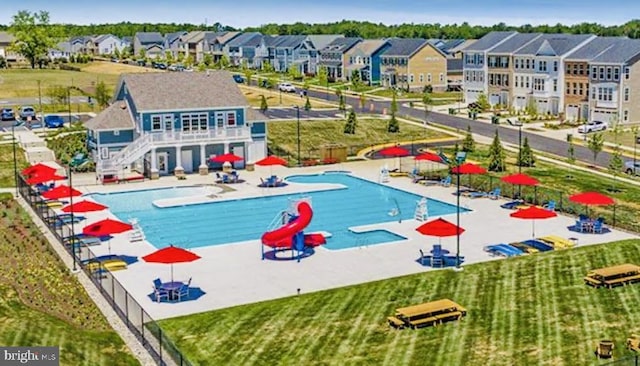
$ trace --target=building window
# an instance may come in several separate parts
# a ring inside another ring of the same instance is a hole
[[[428,73],[427,76],[427,82],[430,83],[432,82],[432,78],[431,73]]]
[[[579,83],[578,86],[579,88],[578,89],[579,95],[583,95],[583,83]]]
[[[558,62],[556,61],[554,61],[553,71],[557,72],[558,70]]]
[[[593,66],[595,67],[592,67],[592,72],[591,72],[593,79],[597,79],[597,67]]]
[[[629,78],[630,71],[628,67],[625,67],[624,69],[625,75],[625,79],[628,80]]]
[[[120,135],[120,131],[118,130],[114,130],[113,133],[114,136],[118,136]]]
[[[623,121],[626,122],[629,120],[629,111],[625,109],[623,112]]]
[[[613,76],[615,81],[618,81],[619,80],[619,76],[620,70],[618,67],[615,67],[613,70],[614,76]]]
[[[225,120],[225,113],[221,112],[217,112],[215,115],[216,125],[217,128],[224,128]]]
[[[194,132],[203,131],[208,129],[208,117],[207,113],[195,113],[193,114],[182,114],[181,116],[182,124],[182,128],[183,132]]]
[[[607,67],[606,70],[606,80],[611,80],[612,78],[612,69],[611,67]]]
[[[529,69],[530,67],[530,60],[528,59],[526,59],[526,67],[524,68]]]
[[[566,94],[568,95],[572,94],[569,92],[571,91],[570,86],[571,86],[569,82],[566,82]]]
[[[539,71],[543,71],[546,72],[547,70],[547,61],[539,61],[538,65]]]
[[[439,75],[439,80],[440,82],[444,82],[444,75],[445,74],[441,73]]]
[[[572,87],[573,85],[573,90],[572,88],[573,93],[571,94],[576,95],[578,94],[577,91],[577,83],[575,82],[573,82]]]
[[[424,83],[424,74],[420,73],[419,76],[419,81],[420,83]],[[468,74],[465,74],[465,80],[468,81],[469,81]]]
[[[411,74],[409,76],[409,81],[410,83],[414,83],[414,76],[415,75]]]
[[[227,112],[226,117],[227,117],[226,122],[227,122],[227,126],[236,126],[236,113],[234,112]]]
[[[515,85],[516,89],[519,85],[519,77],[517,76],[515,76],[515,81],[514,79]]]
[[[152,115],[151,118],[151,130],[154,131],[160,131],[163,129],[162,126],[162,115]]]
[[[528,89],[530,86],[530,79],[527,75],[526,80],[526,88]]]
[[[534,78],[533,85],[534,90],[537,91],[544,91],[545,89],[544,80],[539,78]]]
[[[625,87],[624,92],[624,100],[625,102],[629,101],[630,94],[630,90],[629,87]]]
[[[558,81],[557,79],[553,79],[553,91],[556,92],[557,92],[558,86]]]
[[[600,67],[599,70],[599,79],[601,80],[605,80],[605,67]]]
[[[494,74],[489,74],[489,85],[494,85]]]

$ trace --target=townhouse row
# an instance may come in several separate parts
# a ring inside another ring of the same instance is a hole
[[[548,114],[557,115],[562,119],[572,121],[602,121],[611,125],[616,123],[631,124],[640,122],[640,41],[623,37],[600,37],[592,35],[526,33],[509,32],[492,32],[462,50],[463,76],[463,91],[466,103],[476,102],[480,94],[486,95],[491,105],[518,110],[534,110],[540,115]]]

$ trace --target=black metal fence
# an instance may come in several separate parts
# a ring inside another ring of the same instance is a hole
[[[605,363],[599,364],[602,366],[640,366],[640,355],[630,355],[632,356],[625,357]]]
[[[75,259],[76,265],[84,271],[126,325],[150,353],[158,365],[175,365],[188,366],[192,365],[169,338],[164,334],[160,326],[126,290],[124,286],[108,271],[94,270],[97,268],[86,265],[97,257],[89,247],[80,245],[71,240],[73,233],[71,226],[67,224],[61,224],[55,219],[57,215],[47,204],[36,190],[27,184],[23,177],[18,177],[18,186],[20,194],[47,226],[56,238]]]

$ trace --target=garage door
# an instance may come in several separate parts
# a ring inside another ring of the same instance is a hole
[[[578,118],[579,107],[575,105],[568,105],[566,109],[566,119],[572,121],[576,121]]]
[[[596,121],[601,121],[610,124],[612,118],[614,114],[610,111],[595,110],[592,116],[591,120]]]
[[[500,103],[500,98],[499,94],[491,94],[489,98],[489,102],[492,106]]]
[[[465,93],[465,103],[467,104],[476,102],[480,93],[481,92],[479,92],[475,90],[467,90]]]
[[[521,110],[525,108],[526,106],[526,97],[521,96],[517,96],[519,97],[516,97],[514,102],[514,106],[517,110]]]

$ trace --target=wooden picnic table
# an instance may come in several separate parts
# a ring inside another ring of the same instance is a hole
[[[628,264],[624,264],[602,268],[590,271],[584,279],[586,284],[595,286],[596,287],[603,286],[612,287],[616,285],[640,281],[640,266],[626,263]]]

